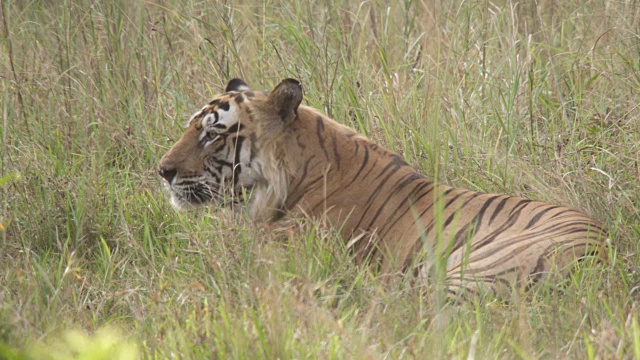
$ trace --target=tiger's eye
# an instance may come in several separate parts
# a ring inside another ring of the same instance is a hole
[[[208,132],[207,132],[204,137],[200,140],[200,145],[203,146],[207,144],[207,143],[213,139],[210,133]]]

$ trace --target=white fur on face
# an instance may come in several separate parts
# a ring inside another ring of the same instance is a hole
[[[218,109],[213,113],[206,115],[202,120],[202,125],[204,129],[210,131],[212,130],[216,132],[220,133],[225,131],[237,122],[238,115],[238,111],[236,107],[230,104],[229,110]],[[217,114],[217,119],[216,116],[216,112]]]

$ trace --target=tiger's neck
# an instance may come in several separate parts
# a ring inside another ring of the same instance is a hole
[[[296,157],[297,171],[292,177],[285,206],[288,210],[301,213],[306,216],[328,220],[333,227],[341,229],[342,236],[347,240],[362,233],[374,234],[378,239],[384,242],[407,235],[408,224],[402,224],[408,212],[414,210],[413,205],[417,199],[431,199],[427,194],[432,190],[433,184],[412,168],[398,155],[371,142],[367,139],[358,135],[351,129],[343,126],[308,108],[301,107],[299,120],[294,127],[289,146],[297,151],[289,152],[288,156]],[[421,209],[426,202],[421,201]],[[305,136],[307,141],[301,141]]]

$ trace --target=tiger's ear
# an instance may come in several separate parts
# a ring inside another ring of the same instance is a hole
[[[243,91],[250,90],[250,89],[247,83],[243,80],[238,78],[233,78],[235,79],[230,80],[225,89],[225,92],[236,91]]]
[[[303,98],[303,90],[299,81],[294,79],[289,78],[282,81],[269,93],[268,98],[269,104],[279,117],[287,124],[295,119],[297,115],[297,110]]]

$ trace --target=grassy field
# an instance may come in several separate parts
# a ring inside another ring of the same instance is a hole
[[[345,358],[453,358],[472,359],[495,358],[640,358],[640,5],[633,0],[607,1],[382,1],[180,1],[2,0],[0,66],[0,358],[68,358],[75,352],[95,351],[107,358]],[[519,195],[578,208],[607,225],[614,248],[606,265],[577,272],[554,292],[504,302],[484,301],[442,306],[434,291],[409,279],[383,283],[367,269],[355,266],[337,235],[298,218],[273,227],[252,224],[246,216],[215,208],[179,213],[172,209],[155,169],[159,158],[181,134],[187,117],[217,94],[231,77],[242,77],[257,89],[269,89],[285,77],[299,78],[305,86],[305,102],[398,152],[422,172],[445,183],[474,190]],[[110,344],[117,344],[120,354],[107,352]]]

